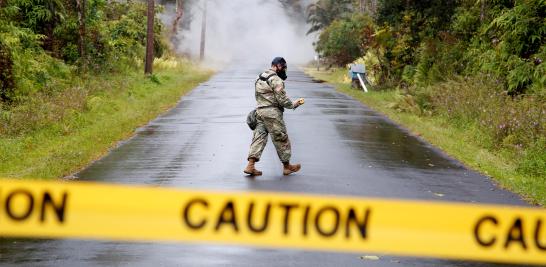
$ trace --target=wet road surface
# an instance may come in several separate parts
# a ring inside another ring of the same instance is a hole
[[[288,95],[293,99],[304,97],[307,103],[295,111],[286,110],[285,117],[292,146],[294,163],[302,163],[302,172],[285,178],[272,143],[268,143],[261,161],[256,165],[264,172],[263,176],[253,179],[244,176],[242,171],[246,164],[246,158],[252,135],[244,122],[247,114],[254,105],[253,82],[261,68],[237,70],[219,73],[184,97],[177,107],[138,130],[134,137],[124,142],[108,155],[77,174],[78,179],[123,184],[144,184],[165,186],[247,191],[261,190],[298,192],[373,197],[527,205],[519,197],[495,186],[490,179],[470,170],[353,99],[337,92],[330,85],[315,82],[301,71],[290,71],[287,86]],[[491,264],[388,256],[383,256],[377,261],[362,260],[358,254],[311,252],[295,250],[271,250],[232,246],[167,244],[163,243],[128,243],[70,240],[46,240],[0,239],[0,265],[8,266],[208,266],[499,266]]]

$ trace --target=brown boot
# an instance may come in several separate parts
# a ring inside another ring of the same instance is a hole
[[[251,176],[261,176],[262,174],[262,172],[256,169],[255,168],[255,164],[256,160],[254,159],[249,159],[248,162],[248,164],[244,171],[244,173],[248,174]]]
[[[301,168],[301,164],[296,164],[292,165],[287,162],[288,163],[283,163],[284,167],[283,168],[283,175],[288,175],[296,172],[300,170]]]

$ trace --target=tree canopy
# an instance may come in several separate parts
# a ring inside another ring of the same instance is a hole
[[[546,64],[542,64],[546,56],[546,1],[542,0],[464,0],[460,1],[454,0],[379,0],[377,10],[364,14],[370,18],[355,18],[352,14],[358,13],[355,8],[351,8],[350,1],[319,1],[308,6],[309,14],[310,32],[320,31],[320,36],[315,49],[334,64],[343,65],[360,57],[375,58],[375,62],[380,62],[379,80],[410,84],[429,84],[454,75],[492,75],[504,84],[506,89],[513,94],[519,94],[527,92],[543,92],[546,85]]]

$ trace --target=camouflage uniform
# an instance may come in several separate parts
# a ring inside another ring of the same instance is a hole
[[[284,89],[284,83],[282,79],[277,76],[273,70],[268,70],[260,75],[256,81],[255,86],[255,96],[257,103],[257,119],[258,123],[254,133],[248,159],[254,159],[256,162],[260,160],[261,155],[267,143],[268,134],[271,134],[273,144],[274,144],[281,162],[285,163],[289,162],[291,155],[291,147],[283,117],[284,108],[292,109],[296,108],[293,102],[288,98]]]

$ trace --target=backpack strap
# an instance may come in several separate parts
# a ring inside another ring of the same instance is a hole
[[[256,85],[259,80],[264,81],[270,86],[271,86],[269,82],[269,79],[274,76],[277,76],[277,74],[275,73],[270,74],[266,76],[263,75],[266,73],[261,73],[256,81],[256,83],[255,83]]]
[[[273,73],[269,75],[264,77],[263,74],[265,73],[263,73],[259,75],[259,79],[263,81],[266,81],[267,82],[271,77],[276,76],[278,75],[275,73]]]
[[[274,76],[278,76],[277,73],[273,72],[275,73],[270,74],[266,76],[263,75],[266,73],[262,73],[259,75],[259,79],[256,80],[256,84],[257,84],[259,80],[264,81],[270,86],[272,90],[271,91],[276,98],[276,96],[275,89],[271,87],[271,85],[269,81],[270,78]],[[269,107],[275,107],[279,108],[282,112],[284,112],[284,108],[277,105],[273,105],[271,106],[266,106]]]

